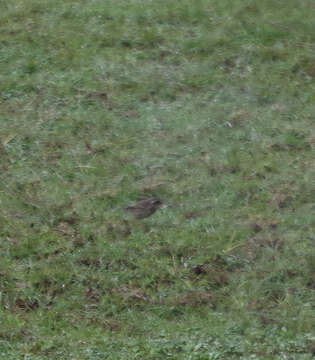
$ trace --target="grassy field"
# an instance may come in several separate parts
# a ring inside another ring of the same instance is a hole
[[[274,360],[312,360],[315,355],[315,216],[315,85],[315,9],[313,0],[146,0],[0,0],[0,344],[0,359],[13,360],[161,359],[222,360],[245,359]],[[123,209],[149,196],[161,199],[164,205],[152,216],[138,220],[129,216]]]

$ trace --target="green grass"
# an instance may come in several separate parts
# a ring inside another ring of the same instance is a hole
[[[314,317],[315,297],[314,211],[315,99],[315,42],[313,1],[188,0],[126,1],[0,0],[0,359],[175,359],[212,360],[216,359],[309,360],[315,356]],[[151,217],[141,220],[130,219],[122,209],[136,201],[148,197],[159,197],[165,205]]]

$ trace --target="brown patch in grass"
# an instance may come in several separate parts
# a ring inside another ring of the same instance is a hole
[[[184,216],[184,218],[188,220],[197,218],[203,215],[201,213],[200,211],[191,211],[187,213]]]
[[[162,186],[166,184],[166,183],[162,181],[158,181],[156,182],[151,179],[149,179],[145,184],[140,186],[139,189],[140,190],[144,192],[146,194],[151,194],[153,193]]]
[[[315,357],[315,340],[313,340],[310,345],[307,346],[307,350]]]
[[[272,289],[268,295],[268,297],[270,300],[272,302],[276,304],[280,301],[281,301],[285,298],[287,294],[281,289]]]
[[[52,255],[54,256],[58,256],[57,255],[65,253],[68,250],[64,247],[61,247],[57,249],[51,253],[45,255],[46,258]]]
[[[267,318],[266,313],[272,309],[276,306],[276,304],[271,298],[267,297],[266,298],[254,300],[248,304],[248,310],[256,312],[261,315],[260,316],[264,318],[265,321],[267,321]]]
[[[238,249],[240,255],[245,258],[251,261],[254,261],[258,259],[261,255],[263,249],[268,248],[281,252],[283,249],[284,244],[284,240],[278,237],[263,236],[263,234],[259,235],[253,237],[249,239],[247,245],[242,248]]]
[[[35,310],[39,308],[39,302],[35,299],[25,299],[19,298],[15,300],[15,307],[19,309],[20,310],[27,312]]]
[[[81,265],[88,266],[86,267],[100,268],[101,264],[101,261],[98,259],[86,257],[83,258],[77,261],[78,264]]]
[[[125,114],[123,114],[125,118],[130,120],[139,118],[140,116],[139,112],[132,110],[128,111],[123,113]]]
[[[0,169],[2,173],[6,172],[8,170],[10,162],[9,161],[9,156],[5,148],[5,146],[0,143],[0,156],[1,160],[0,165]]]
[[[313,58],[305,57],[301,59],[292,67],[292,72],[295,73],[300,73],[304,75],[306,75],[312,78],[315,77],[315,66]]]
[[[183,306],[187,306],[194,307],[204,305],[206,304],[212,306],[210,307],[215,307],[215,306],[217,302],[217,297],[213,294],[209,292],[193,291],[187,293],[177,297],[174,299],[169,301],[168,303],[172,305]]]
[[[65,288],[57,283],[56,281],[52,281],[52,280],[47,279],[42,281],[41,281],[34,284],[35,288],[42,294],[49,295],[53,297],[54,297],[57,295],[63,294],[65,292]]]
[[[65,238],[69,239],[73,245],[74,248],[79,248],[84,246],[87,241],[89,241],[93,240],[93,236],[91,234],[87,239],[83,239],[75,228],[73,226],[80,220],[75,216],[69,216],[71,217],[65,219],[57,225],[54,229],[54,231],[61,235]],[[60,251],[57,252],[60,253]]]
[[[131,233],[131,228],[129,222],[125,220],[120,221],[122,222],[110,224],[107,228],[107,233],[113,235],[114,238],[118,238],[122,237],[124,238],[128,237]]]
[[[86,290],[85,295],[86,299],[90,302],[95,303],[99,303],[102,295],[100,291],[97,289],[90,287]]]
[[[24,328],[20,329],[21,330],[16,329],[16,331],[12,332],[11,331],[7,332],[3,331],[0,330],[0,340],[3,340],[9,343],[11,343],[13,339],[19,341],[24,341],[22,342],[31,341],[35,338],[34,337],[29,331]]]
[[[211,207],[207,207],[203,209],[189,211],[188,213],[184,214],[184,218],[188,220],[197,218],[202,216],[206,213],[211,209]]]
[[[280,152],[281,151],[287,151],[289,149],[288,146],[287,146],[283,144],[275,143],[270,146],[270,147],[272,151]]]
[[[207,279],[211,285],[216,287],[220,287],[224,286],[228,284],[230,275],[231,275],[231,271],[228,267],[226,261],[222,257],[218,256],[214,259],[208,261],[203,264],[196,266],[192,269],[195,275],[200,276]]]
[[[211,156],[207,153],[203,153],[199,160],[200,160],[207,169],[210,176],[217,176],[222,175],[228,173],[234,173],[240,170],[240,167],[231,165],[226,162],[218,162],[217,160],[213,160]]]
[[[127,285],[125,286],[121,286],[116,288],[112,290],[114,294],[116,294],[120,297],[124,299],[124,301],[129,302],[134,302],[141,301],[151,303],[155,303],[155,301],[154,300],[149,298],[141,288],[131,285]]]
[[[67,222],[61,222],[56,226],[55,231],[57,232],[63,236],[67,236],[74,237],[75,235],[75,229]]]
[[[258,233],[262,231],[263,230],[262,226],[257,223],[253,223],[252,225],[251,223],[251,228],[254,233]]]
[[[84,246],[87,241],[90,241],[90,237],[86,240],[82,238],[78,232],[73,226],[77,223],[78,219],[75,217],[71,217],[64,220],[57,225],[53,230],[64,238],[69,241],[69,245],[70,243],[75,248],[80,248]],[[67,248],[65,247],[61,247],[51,254],[48,255],[57,255],[67,250]]]
[[[251,218],[248,220],[248,224],[253,233],[257,234],[265,230],[269,231],[271,230],[275,230],[279,224],[279,222],[275,220],[264,219],[258,218]]]
[[[258,317],[260,321],[260,322],[264,327],[275,324],[277,322],[272,318],[273,317],[264,313],[263,313],[258,316]]]
[[[85,243],[85,241],[79,236],[75,236],[72,243],[73,243],[73,247],[76,248],[80,248],[84,247]]]
[[[87,141],[85,144],[86,149],[89,154],[102,154],[108,152],[108,151],[111,147],[111,144],[109,143],[94,145],[88,142]]]
[[[11,281],[11,277],[10,276],[7,272],[3,271],[1,271],[0,274],[0,279],[5,282],[7,282]]]
[[[66,143],[58,139],[49,139],[44,144],[44,155],[47,162],[51,165],[55,165],[59,159],[60,159],[64,156],[65,146],[66,148]]]
[[[230,124],[230,127],[238,127],[243,126],[245,122],[249,121],[251,117],[251,114],[246,110],[241,110],[243,109],[235,111],[230,115],[230,119],[228,123]]]
[[[106,92],[102,91],[96,91],[94,92],[88,93],[85,97],[85,98],[90,99],[96,99],[107,100],[108,98],[108,94]]]
[[[80,222],[80,218],[79,217],[76,213],[77,212],[73,212],[71,215],[67,216],[63,219],[64,222],[68,224],[73,226],[74,225],[78,224]]]
[[[110,97],[109,94],[104,91],[96,91],[88,93],[84,96],[84,100],[89,102],[93,102],[98,101],[102,103],[104,107],[105,108],[110,111],[115,107],[113,102]]]
[[[97,317],[98,318],[92,317],[94,318],[89,318],[87,321],[88,324],[93,326],[99,327],[105,330],[110,331],[120,331],[122,327],[121,322],[115,319],[109,319]]]
[[[272,197],[271,203],[275,206],[281,209],[288,207],[292,203],[293,197],[283,192],[276,192]]]
[[[56,285],[56,283],[57,282],[53,281],[47,279],[45,280],[44,280],[40,282],[35,283],[34,286],[38,289],[44,289],[44,293],[46,293],[46,290]]]

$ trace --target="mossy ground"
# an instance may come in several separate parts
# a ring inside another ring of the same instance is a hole
[[[85,1],[17,0],[0,2],[0,118],[0,298],[0,359],[267,359],[313,360],[315,352],[314,324],[315,288],[314,220],[315,204],[314,178],[315,132],[315,42],[313,1],[189,0],[176,1],[104,0]],[[151,217],[141,220],[130,219],[122,209],[146,196],[163,199],[164,206]]]

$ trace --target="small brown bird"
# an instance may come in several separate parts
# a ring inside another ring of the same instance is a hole
[[[150,216],[156,212],[162,204],[161,200],[157,198],[149,198],[142,200],[124,209],[132,213],[136,219],[142,219]]]

